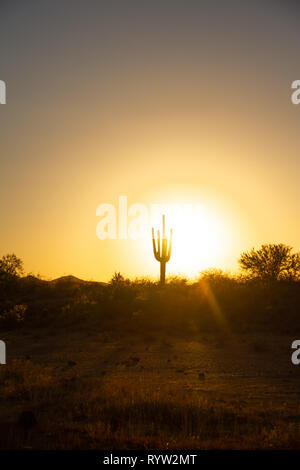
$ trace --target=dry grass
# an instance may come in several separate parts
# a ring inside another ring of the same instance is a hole
[[[217,349],[217,355],[223,355],[225,367],[232,361],[232,375],[216,374],[218,365],[199,375],[200,354],[211,358],[213,349],[208,345],[216,339],[211,337],[202,338],[198,341],[167,341],[162,338],[151,339],[148,345],[134,337],[123,339],[110,339],[102,335],[84,333],[70,337],[68,342],[65,335],[43,337],[44,349],[32,346],[32,338],[28,332],[15,338],[15,332],[7,336],[16,357],[0,369],[0,379],[2,386],[0,404],[1,415],[0,430],[0,448],[71,449],[170,449],[199,448],[203,449],[222,448],[248,449],[259,448],[300,448],[300,411],[294,403],[287,404],[288,389],[285,398],[279,385],[280,379],[269,385],[274,398],[273,402],[266,394],[266,383],[260,384],[261,379],[236,373],[241,365],[233,362],[236,351],[228,346],[227,342]],[[264,353],[257,340],[246,343],[245,349],[248,353],[245,357],[249,362],[249,351],[259,361]],[[30,348],[31,357],[26,360],[19,358],[20,352],[27,353]],[[77,355],[68,347],[75,344]],[[229,348],[233,354],[226,359]],[[203,363],[210,364],[205,356]]]
[[[106,285],[68,280],[54,284],[33,279],[21,280],[11,287],[9,296],[0,303],[1,339],[7,342],[8,365],[0,367],[0,448],[71,449],[162,449],[182,448],[207,449],[300,448],[298,391],[300,378],[298,368],[291,364],[291,343],[300,334],[299,314],[300,282],[254,283],[222,276],[214,277],[192,284],[174,278],[164,288],[145,280],[133,282],[122,279]]]

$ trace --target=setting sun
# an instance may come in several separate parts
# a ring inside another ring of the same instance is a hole
[[[170,217],[170,224],[173,228],[174,232],[173,251],[174,257],[173,270],[183,273],[191,277],[199,274],[199,271],[219,264],[221,256],[228,248],[228,230],[224,222],[213,213],[209,214],[204,206],[194,216],[190,215],[183,216],[183,218],[175,218]]]
[[[229,230],[225,222],[220,215],[214,212],[203,205],[183,204],[164,205],[161,210],[166,216],[166,235],[171,228],[173,232],[172,263],[171,268],[172,273],[186,276],[191,278],[199,274],[199,271],[215,266],[219,265],[225,252],[230,249]],[[159,213],[152,217],[153,225],[160,228],[161,222],[161,214]]]

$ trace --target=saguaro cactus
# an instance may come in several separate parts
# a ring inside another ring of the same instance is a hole
[[[162,242],[161,244],[160,232],[158,229],[157,234],[157,244],[155,240],[154,228],[152,228],[152,233],[153,251],[155,259],[160,262],[160,284],[165,284],[166,264],[170,259],[171,255],[172,243],[172,228],[170,231],[170,235],[169,248],[168,246],[168,242],[167,238],[165,234],[165,214],[162,218],[163,223]]]

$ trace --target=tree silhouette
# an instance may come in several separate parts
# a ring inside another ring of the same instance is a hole
[[[239,263],[242,269],[247,272],[248,276],[251,278],[257,278],[265,280],[276,280],[287,279],[292,280],[299,279],[300,275],[300,253],[292,253],[292,247],[281,244],[263,244],[260,249],[256,250],[254,248],[249,252],[243,252],[239,260]]]
[[[3,256],[0,260],[0,278],[15,278],[21,276],[23,273],[23,261],[14,254],[8,254]]]

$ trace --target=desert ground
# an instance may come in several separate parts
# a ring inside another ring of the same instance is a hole
[[[176,337],[163,332],[129,331],[122,333],[102,331],[93,325],[58,327],[32,329],[25,326],[21,329],[3,331],[1,335],[7,346],[7,364],[0,366],[1,393],[0,404],[0,448],[75,449],[164,449],[180,448],[215,449],[300,448],[300,414],[299,401],[300,367],[291,363],[291,343],[295,338],[290,334],[221,332],[217,334],[198,331]]]

